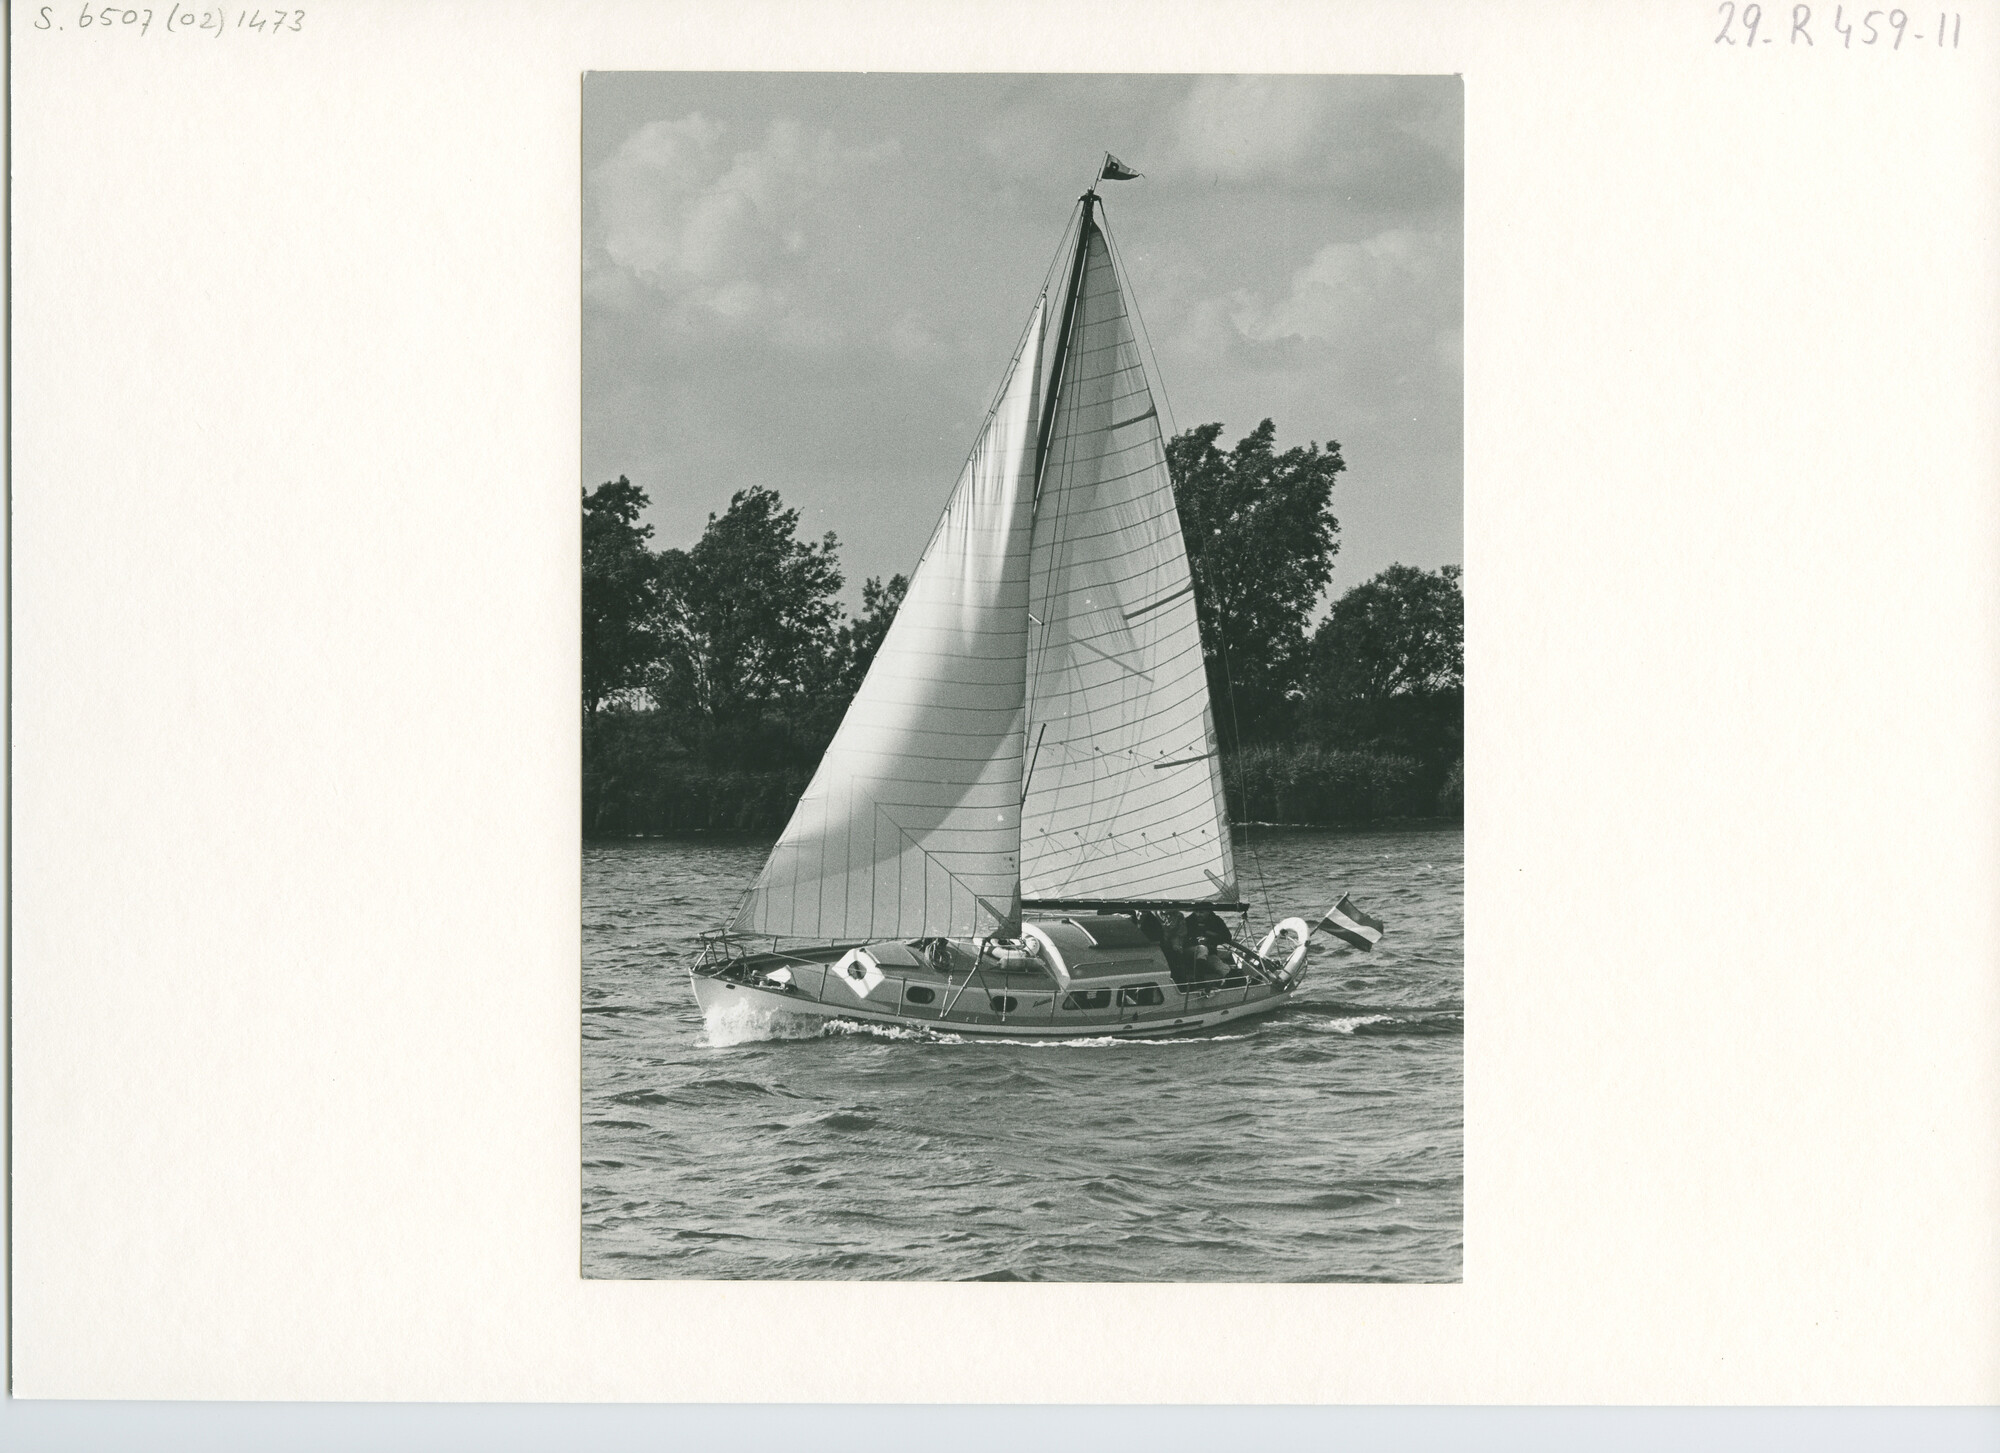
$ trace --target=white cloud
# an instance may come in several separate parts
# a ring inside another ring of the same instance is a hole
[[[1394,227],[1359,241],[1325,244],[1276,289],[1236,289],[1194,302],[1187,308],[1170,347],[1187,360],[1226,360],[1226,368],[1242,381],[1252,418],[1291,409],[1327,421],[1317,425],[1358,446],[1417,420],[1455,418],[1462,389],[1462,267],[1454,233]]]
[[[890,349],[897,357],[910,361],[934,357],[944,350],[924,319],[914,311],[905,311],[890,328],[887,337]]]
[[[1421,325],[1431,334],[1453,321],[1446,316],[1456,289],[1446,285],[1444,270],[1454,264],[1440,233],[1392,229],[1361,242],[1330,244],[1321,248],[1307,265],[1293,275],[1287,296],[1271,305],[1239,294],[1232,318],[1242,335],[1256,341],[1296,338],[1311,341],[1351,337],[1360,332],[1375,332],[1391,321]]]
[[[1171,141],[1152,169],[1160,178],[1217,185],[1250,193],[1275,183],[1295,195],[1306,188],[1335,191],[1352,210],[1386,217],[1420,208],[1456,212],[1462,174],[1462,97],[1454,85],[1439,86],[1440,77],[1343,77],[1253,76],[1207,76],[1194,81],[1174,109],[1169,128]]]
[[[697,195],[714,173],[714,151],[724,128],[697,113],[676,121],[655,121],[632,134],[616,154],[594,169],[590,181],[603,249],[613,262],[640,275],[656,274],[677,261],[680,250],[678,212],[689,195]]]
[[[731,151],[725,126],[698,113],[642,126],[589,175],[589,203],[597,247],[587,262],[586,296],[605,307],[628,307],[637,297],[624,280],[635,280],[668,300],[678,321],[735,327],[766,324],[779,339],[808,346],[826,330],[796,315],[798,265],[809,248],[800,216],[816,197],[899,150],[895,141],[859,148],[845,146],[830,132],[809,133],[789,118],[775,118],[755,146]]]
[[[1176,121],[1176,162],[1194,172],[1236,182],[1295,173],[1315,160],[1329,96],[1325,86],[1300,85],[1297,78],[1254,76],[1212,76],[1200,78],[1183,104]]]

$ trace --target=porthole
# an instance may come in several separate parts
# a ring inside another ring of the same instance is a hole
[[[905,998],[910,1004],[927,1005],[935,1002],[936,994],[934,989],[922,986],[909,986],[905,992]]]
[[[1018,1008],[1018,999],[1010,995],[993,995],[988,998],[993,1013],[1005,1014],[1013,1012]]]

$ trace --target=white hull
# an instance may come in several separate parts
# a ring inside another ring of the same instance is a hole
[[[1137,1017],[1114,1023],[1082,1014],[1062,1015],[1041,1023],[980,1024],[949,1017],[915,1018],[877,1011],[861,1004],[850,1007],[691,974],[695,997],[703,1012],[744,1012],[744,1005],[752,1012],[805,1016],[932,1031],[975,1038],[1056,1040],[1111,1035],[1143,1037],[1191,1033],[1273,1012],[1290,1002],[1291,993],[1268,994],[1263,998],[1190,1014],[1186,1012],[1162,1017]]]
[[[835,976],[821,974],[816,983],[804,960],[795,960],[803,983],[772,985],[757,975],[728,976],[711,972],[690,972],[692,988],[705,1017],[720,1014],[827,1019],[948,1033],[963,1037],[1020,1040],[1053,1040],[1108,1036],[1148,1037],[1193,1033],[1271,1013],[1289,1003],[1304,979],[1304,924],[1288,919],[1300,929],[1297,947],[1274,980],[1235,978],[1218,985],[1180,985],[1163,982],[1165,974],[1147,976],[1162,991],[1156,1003],[1114,1006],[1070,1009],[1056,993],[1033,993],[1003,974],[989,984],[966,980],[961,986],[934,989],[933,1004],[917,1013],[904,1010],[907,984],[883,979],[872,993],[853,992]],[[988,988],[1016,994],[1017,1012],[995,1014]]]

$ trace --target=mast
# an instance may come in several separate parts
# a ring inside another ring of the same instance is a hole
[[[1082,209],[1070,278],[1066,290],[1053,365],[1038,436],[1034,470],[1035,498],[1039,501],[1042,480],[1057,414],[1060,392],[1065,380],[1078,300],[1081,292],[1090,239],[1094,231],[1093,212],[1097,199],[1094,187],[1085,192],[1080,199]]]

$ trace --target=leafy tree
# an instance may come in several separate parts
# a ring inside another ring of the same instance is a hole
[[[1460,566],[1447,565],[1432,573],[1397,563],[1338,598],[1314,639],[1308,707],[1319,735],[1344,746],[1388,748],[1447,763],[1458,754],[1462,741],[1463,683],[1463,605]]]
[[[1215,446],[1223,425],[1206,424],[1179,434],[1168,443],[1166,453],[1193,572],[1212,697],[1223,745],[1276,739],[1287,734],[1308,658],[1307,620],[1330,580],[1340,526],[1328,508],[1336,476],[1346,468],[1337,441],[1274,452],[1274,423],[1267,418],[1226,453]]]
[[[645,493],[623,476],[582,493],[582,704],[592,718],[604,704],[641,686],[659,645],[654,628],[661,583],[659,561],[646,544],[654,530],[637,522],[648,501]]]
[[[768,488],[754,487],[736,493],[723,516],[711,515],[701,539],[689,550],[669,550],[660,555],[663,587],[658,619],[661,648],[650,685],[655,702],[678,724],[683,740],[715,762],[791,757],[827,730],[826,713],[840,714],[842,671],[837,540],[830,532],[816,545],[796,538],[799,515]]]
[[[848,698],[858,690],[906,595],[909,582],[906,576],[896,573],[885,586],[876,576],[865,580],[862,590],[862,615],[842,628],[842,648]]]

